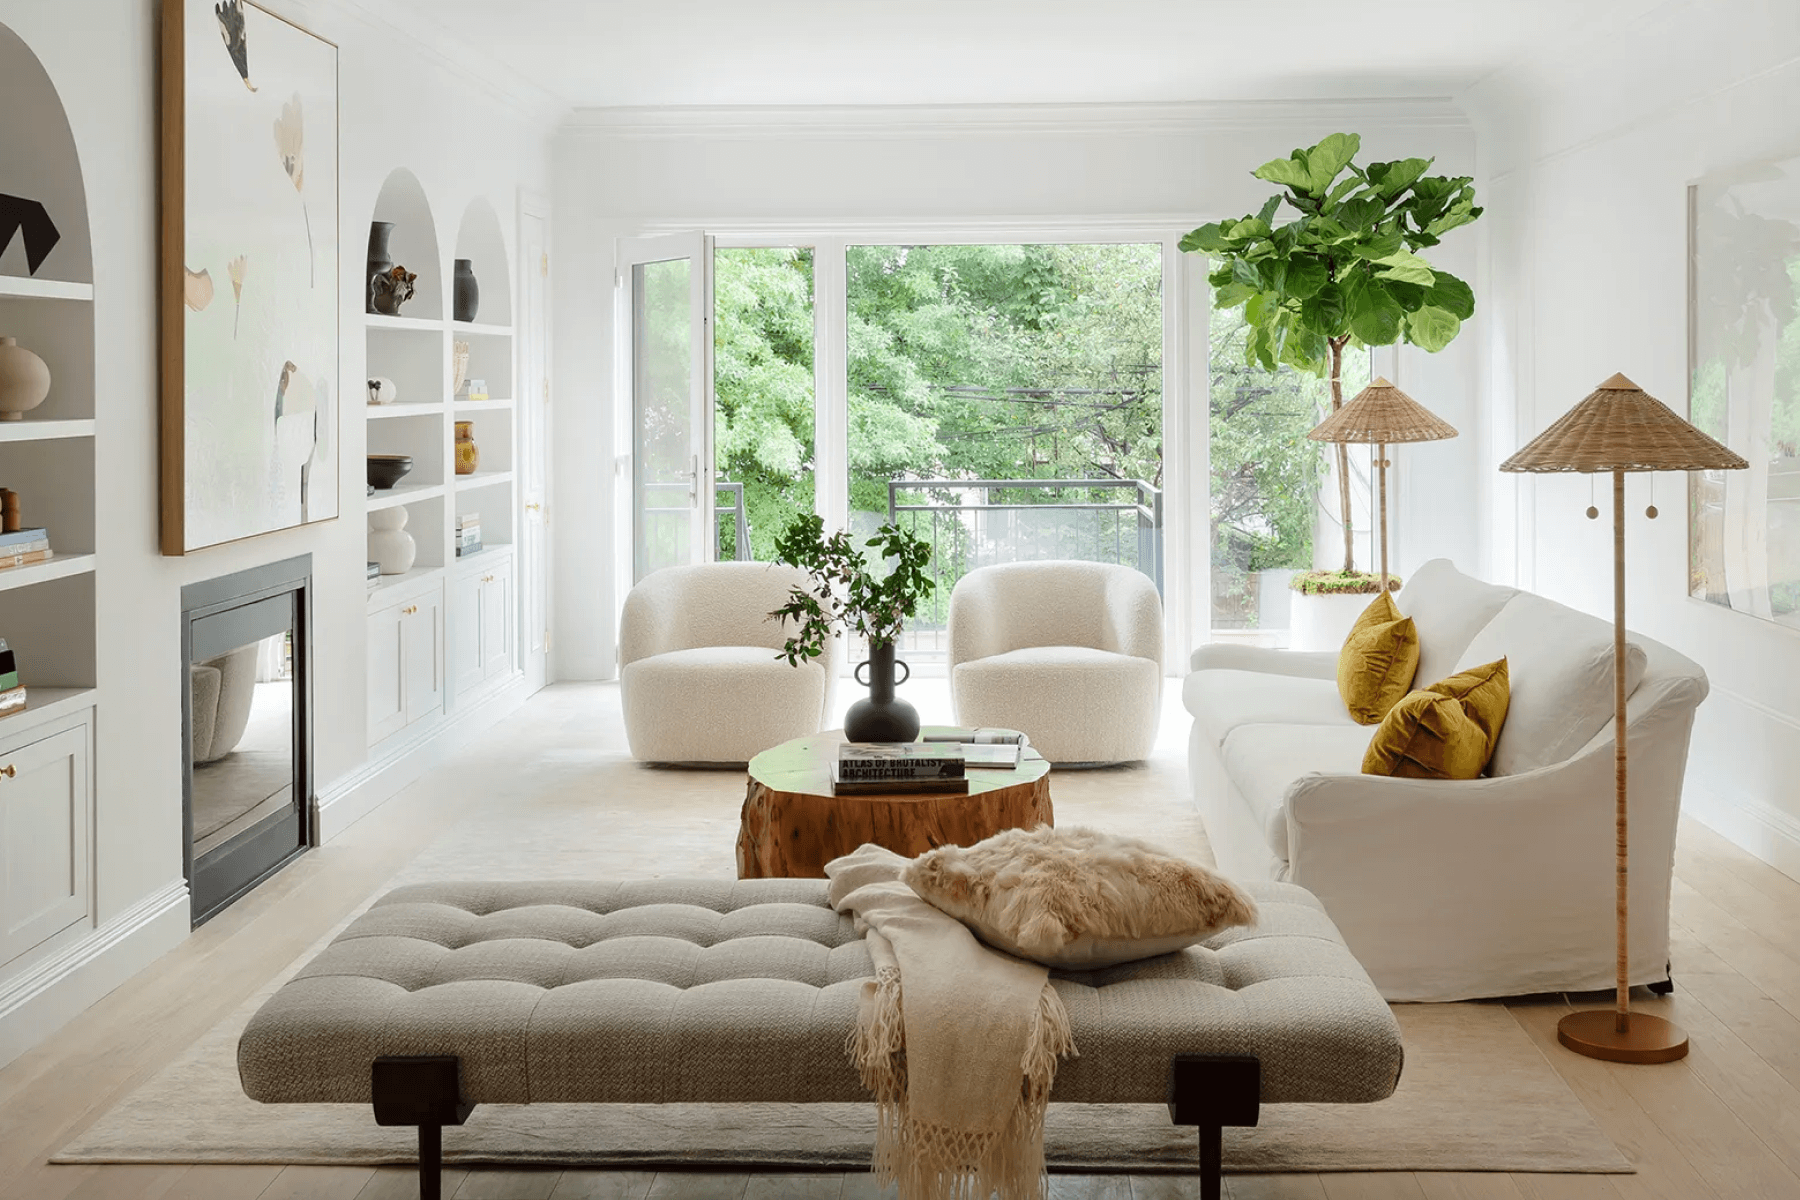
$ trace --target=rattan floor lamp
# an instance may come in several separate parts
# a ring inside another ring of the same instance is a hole
[[[1561,1044],[1588,1057],[1626,1063],[1655,1063],[1677,1060],[1688,1053],[1688,1035],[1676,1024],[1651,1014],[1632,1014],[1629,1004],[1628,913],[1628,842],[1625,621],[1625,473],[1634,472],[1746,469],[1746,460],[1684,420],[1621,374],[1616,374],[1501,466],[1503,472],[1611,473],[1613,478],[1615,779],[1616,997],[1614,1009],[1575,1012],[1559,1021],[1558,1034]],[[1646,513],[1655,518],[1654,505]]]
[[[1389,589],[1387,495],[1388,444],[1456,438],[1457,431],[1382,377],[1378,378],[1307,434],[1314,441],[1376,445],[1379,483],[1378,519],[1381,591]]]

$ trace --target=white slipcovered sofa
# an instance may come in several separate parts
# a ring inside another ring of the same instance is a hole
[[[1148,756],[1156,739],[1162,695],[1162,608],[1154,583],[1139,571],[1118,565],[1073,561],[1003,563],[970,571],[953,588],[948,617],[948,659],[956,721],[964,726],[992,726],[1022,730],[1045,759],[1058,764],[1097,764],[1140,760]]]
[[[1189,755],[1191,782],[1220,868],[1233,878],[1290,881],[1317,895],[1386,999],[1432,1001],[1611,987],[1615,976],[1612,624],[1528,592],[1482,583],[1438,559],[1421,567],[1397,598],[1401,612],[1414,619],[1422,647],[1414,687],[1425,687],[1468,666],[1508,657],[1512,700],[1488,775],[1468,782],[1363,776],[1360,763],[1375,727],[1353,724],[1336,690],[1336,652],[1294,652],[1218,644],[1196,650],[1182,695],[1193,722]],[[1651,640],[1629,633],[1627,690],[1630,836],[1629,976],[1634,984],[1660,984],[1668,978],[1669,900],[1680,795],[1695,710],[1707,693],[1706,675],[1693,661]]]
[[[807,578],[800,569],[756,562],[723,562],[666,568],[648,575],[629,592],[622,612],[619,644],[622,704],[629,747],[634,758],[651,762],[742,764],[761,751],[791,739],[819,732],[832,714],[840,641],[829,638],[822,657],[793,667],[776,654],[795,629],[767,615],[785,603],[793,586],[806,586]]]

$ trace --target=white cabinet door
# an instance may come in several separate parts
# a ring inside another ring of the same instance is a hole
[[[90,790],[88,725],[80,724],[0,755],[0,862],[4,872],[0,927],[0,962],[8,961],[88,916],[88,821]]]
[[[483,612],[484,576],[468,574],[455,578],[451,583],[450,612],[450,645],[448,654],[454,694],[460,696],[484,680],[484,657],[483,640],[486,623]]]
[[[373,612],[368,618],[368,739],[372,745],[401,730],[407,722],[405,687],[406,662],[403,650],[402,629],[406,605],[398,603]]]
[[[490,680],[502,677],[512,672],[513,661],[512,565],[508,563],[480,577],[482,677]]]
[[[443,592],[438,590],[420,596],[402,606],[402,651],[404,663],[404,699],[406,724],[410,724],[442,708],[444,695]]]

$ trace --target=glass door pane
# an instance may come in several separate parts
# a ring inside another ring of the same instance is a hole
[[[1124,564],[1162,584],[1163,284],[1160,244],[1055,244],[1023,245],[852,246],[848,248],[848,482],[851,531],[861,537],[891,519],[932,541],[937,593],[907,630],[906,656],[927,662],[944,651],[942,634],[951,589],[966,571],[992,563],[1036,559],[1071,559]]]
[[[703,485],[701,467],[706,458],[706,414],[700,400],[707,390],[706,302],[708,275],[704,241],[697,234],[623,241],[621,254],[627,327],[628,377],[631,397],[634,579],[664,567],[704,561],[709,549],[704,537],[713,500]]]
[[[1323,531],[1323,545],[1341,549],[1336,486],[1327,447],[1305,437],[1330,409],[1329,382],[1284,366],[1272,373],[1245,358],[1247,328],[1241,309],[1215,310],[1210,317],[1211,614],[1212,636],[1275,646],[1287,645],[1292,575],[1315,567],[1315,539]],[[1358,530],[1366,525],[1368,447],[1351,446],[1352,504]],[[1369,382],[1368,349],[1345,348],[1341,373],[1341,392],[1346,402]]]
[[[714,552],[717,559],[772,560],[775,541],[795,518],[815,511],[814,251],[810,248],[717,248],[714,253],[714,363],[713,436],[715,477]]]

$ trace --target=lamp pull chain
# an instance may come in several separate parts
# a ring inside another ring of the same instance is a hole
[[[1587,475],[1590,483],[1590,503],[1586,510],[1586,517],[1591,520],[1598,520],[1599,512],[1595,502],[1595,475],[1591,473]]]
[[[1659,510],[1655,502],[1656,480],[1656,473],[1651,471],[1650,476],[1652,494],[1650,503],[1645,510],[1646,517],[1653,520],[1657,518],[1659,514]]]

